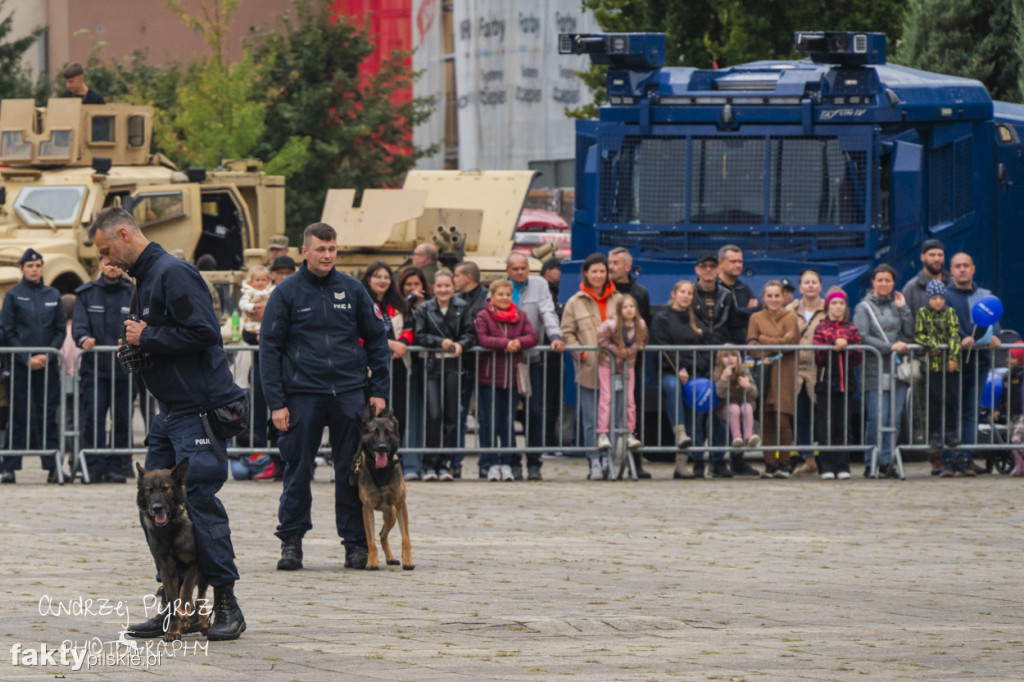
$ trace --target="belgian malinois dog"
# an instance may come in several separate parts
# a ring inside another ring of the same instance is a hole
[[[373,406],[369,405],[363,419],[363,432],[360,452],[354,462],[352,477],[358,488],[359,496],[363,505],[362,511],[368,551],[366,570],[375,570],[379,568],[374,532],[374,510],[383,512],[383,527],[380,534],[380,542],[388,565],[398,565],[399,561],[393,555],[388,544],[388,536],[397,519],[402,537],[401,566],[406,570],[413,570],[408,524],[408,515],[404,477],[398,450],[399,445],[398,422],[391,410],[376,415]]]
[[[189,460],[185,458],[171,469],[147,470],[137,463],[138,479],[137,504],[141,513],[150,550],[160,572],[164,595],[169,610],[163,640],[173,642],[192,629],[192,619],[198,613],[198,627],[204,635],[210,626],[209,609],[206,605],[207,582],[198,565],[192,522],[187,511],[185,482]],[[198,608],[193,593],[198,587],[198,600],[203,606]],[[183,577],[179,585],[179,570]]]

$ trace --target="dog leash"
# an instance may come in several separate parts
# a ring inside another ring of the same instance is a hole
[[[199,414],[205,432],[210,442],[211,448],[221,464],[227,464],[228,459],[224,451],[220,446],[218,441],[213,432],[208,419],[208,413],[204,412]]]

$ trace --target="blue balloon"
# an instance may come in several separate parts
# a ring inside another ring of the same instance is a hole
[[[984,385],[982,394],[979,401],[980,405],[985,408],[993,409],[998,405],[1003,393],[1003,384],[1000,378],[993,379],[989,378]]]
[[[1003,306],[1000,300],[995,296],[989,295],[980,299],[973,305],[971,313],[973,322],[980,327],[985,327],[990,326],[999,321],[1003,312]]]
[[[683,389],[683,393],[684,399],[687,405],[693,408],[698,412],[708,412],[718,405],[719,400],[713,383],[709,379],[698,377],[689,380]]]

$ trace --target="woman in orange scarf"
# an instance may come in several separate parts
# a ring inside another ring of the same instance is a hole
[[[615,307],[621,297],[608,277],[607,260],[603,254],[595,253],[585,259],[582,268],[582,280],[579,291],[568,300],[564,309],[561,324],[563,339],[568,347],[576,346],[597,347],[600,326],[610,315],[614,317]],[[607,478],[609,471],[607,460],[595,449],[598,396],[598,371],[597,350],[586,350],[573,353],[578,390],[581,426],[584,447],[591,448],[587,453],[590,466],[589,479],[594,480]]]

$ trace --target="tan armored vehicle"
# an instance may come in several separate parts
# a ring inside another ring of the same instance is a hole
[[[87,238],[87,228],[98,211],[119,201],[129,208],[148,237],[161,243],[170,252],[180,250],[184,258],[193,262],[206,253],[215,258],[215,270],[203,275],[227,288],[241,280],[244,264],[264,261],[270,235],[284,232],[284,178],[266,175],[242,162],[228,163],[229,169],[207,173],[204,169],[179,170],[163,156],[150,154],[153,108],[127,104],[84,105],[78,98],[50,99],[47,107],[35,107],[33,100],[5,100],[0,103],[0,297],[22,277],[16,263],[25,249],[31,246],[44,255],[44,281],[65,293],[96,276],[98,263],[95,247]]]
[[[528,194],[535,171],[429,171],[413,170],[408,173],[401,189],[365,189],[359,208],[353,207],[355,189],[333,189],[328,191],[321,220],[337,228],[339,235],[338,268],[358,277],[370,262],[377,259],[385,260],[394,270],[406,262],[416,245],[431,241],[438,246],[443,261],[447,258],[473,261],[480,267],[483,281],[487,282],[505,273],[505,259],[514,247],[513,239],[519,215]],[[541,265],[536,261],[530,264],[535,275]]]

